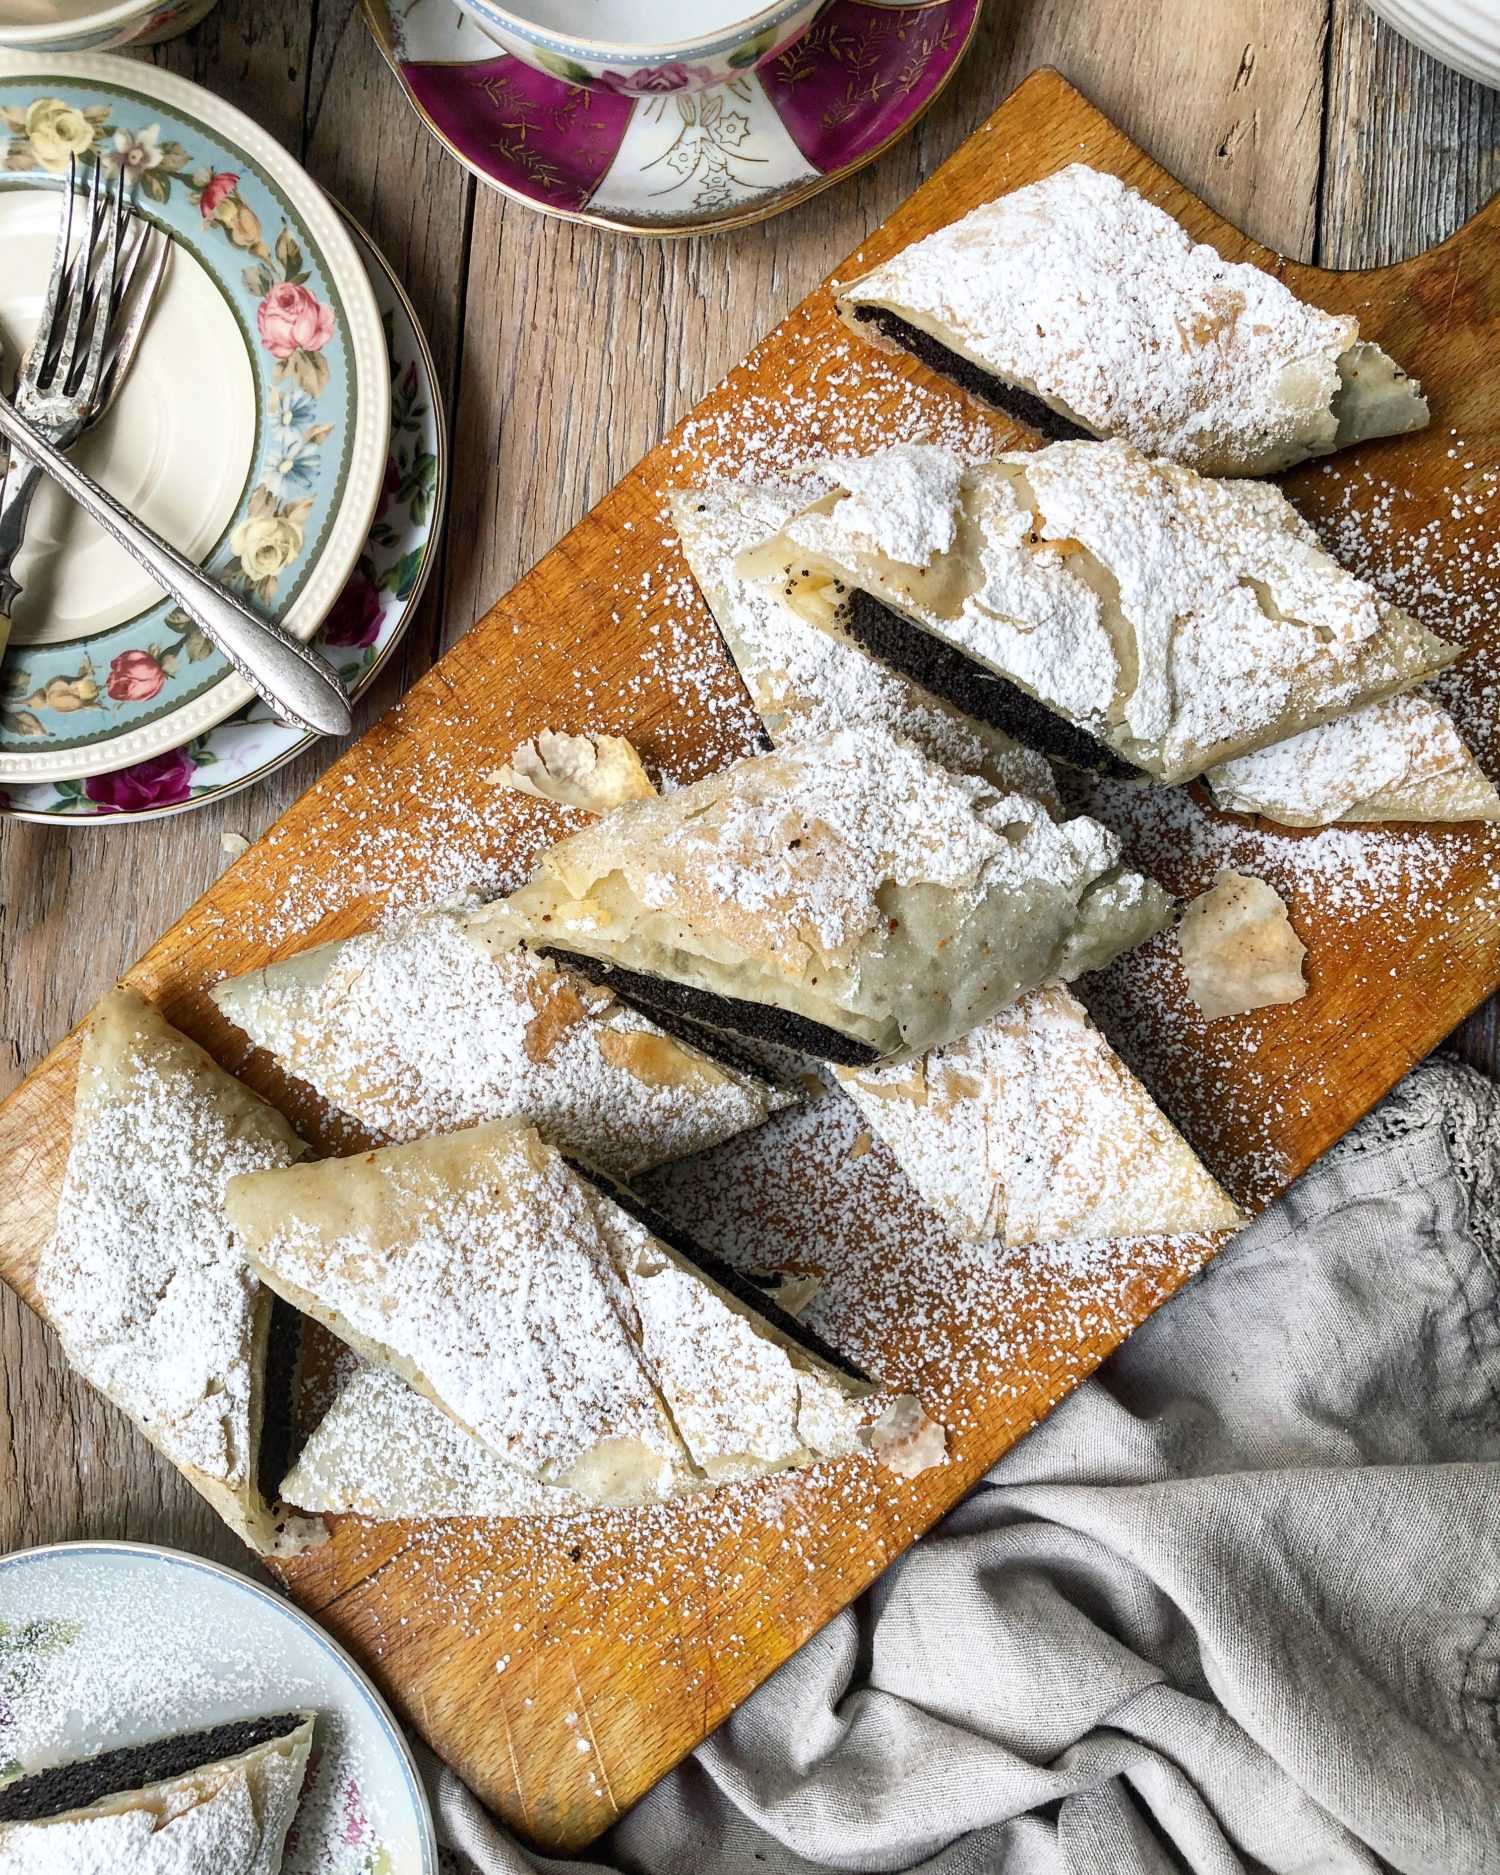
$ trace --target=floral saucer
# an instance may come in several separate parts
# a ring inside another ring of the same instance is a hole
[[[381,490],[390,424],[386,350],[371,281],[335,210],[293,159],[240,112],[162,68],[96,54],[0,53],[0,348],[12,368],[39,315],[69,156],[126,172],[139,209],[172,236],[172,262],[135,363],[110,414],[78,443],[73,456],[136,513],[306,640],[317,630],[355,565]],[[170,751],[222,721],[249,700],[250,688],[109,537],[48,484],[38,491],[15,570],[22,586],[0,672],[0,783],[58,781],[107,772]]]
[[[75,1541],[0,1557],[0,1780],[69,1760],[236,1720],[291,1710],[311,1710],[317,1717],[308,1773],[281,1867],[284,1875],[438,1875],[438,1858],[429,1808],[409,1746],[377,1689],[342,1648],[290,1602],[227,1568],[154,1545]]]
[[[389,451],[379,503],[358,564],[312,642],[341,675],[352,698],[365,692],[401,639],[425,587],[447,494],[446,422],[434,362],[414,312],[391,266],[365,233],[345,217],[376,294],[389,350],[392,413]],[[0,813],[27,820],[139,820],[173,814],[249,787],[292,760],[316,736],[278,722],[257,699],[202,736],[129,767],[84,779],[0,787]]]
[[[692,234],[761,221],[868,164],[912,125],[947,83],[975,33],[981,0],[832,0],[805,34],[757,69],[697,91],[692,71],[661,64],[633,77],[640,90],[591,88],[546,73],[501,52],[454,0],[362,0],[369,25],[411,101],[439,141],[483,181],[545,213],[639,235]]]

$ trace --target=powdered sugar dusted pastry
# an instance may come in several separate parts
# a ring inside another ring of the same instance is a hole
[[[856,330],[912,354],[1050,438],[1115,437],[1212,475],[1263,475],[1362,440],[1420,429],[1430,415],[1419,388],[1377,345],[1359,339],[1359,320],[1311,307],[1259,266],[1227,262],[1211,247],[1195,243],[1172,217],[1113,176],[1076,164],[975,209],[842,288],[838,306]]]
[[[546,1516],[586,1507],[587,1501],[565,1490],[541,1484],[502,1461],[389,1369],[362,1362],[348,1377],[307,1439],[281,1490],[285,1501],[309,1512],[350,1513],[377,1520]]]
[[[840,1071],[840,1081],[916,1188],[958,1237],[976,1242],[998,1237],[1009,1246],[1094,1238],[1181,1234],[1232,1228],[1243,1221],[1236,1207],[1065,988],[1050,986],[1032,992],[952,1044],[899,1067]]]
[[[666,1032],[604,990],[530,953],[495,954],[475,932],[471,908],[437,908],[341,942],[323,945],[214,988],[213,999],[232,1020],[332,1103],[388,1139],[406,1139],[497,1118],[528,1117],[553,1141],[620,1177],[715,1144],[760,1122],[793,1097],[748,1069],[735,1067]]]
[[[738,561],[745,576],[773,581],[812,622],[837,624],[868,649],[964,709],[1068,763],[1171,783],[1410,687],[1454,659],[1456,651],[1335,562],[1286,500],[1267,483],[1213,481],[1119,443],[1072,442],[970,465],[936,445],[899,445],[876,456],[831,464],[839,485]]]
[[[623,994],[710,1024],[854,1065],[950,1040],[1042,978],[1094,969],[1162,924],[1167,901],[1155,884],[1120,867],[1118,841],[1093,820],[1056,823],[1038,801],[935,766],[909,745],[878,734],[842,730],[751,759],[656,801],[629,804],[550,849],[531,883],[487,912],[496,943],[540,945],[582,968],[596,968]]]
[[[820,630],[789,602],[778,585],[744,578],[735,564],[739,555],[777,532],[806,503],[806,496],[738,481],[718,481],[702,489],[672,495],[671,510],[684,555],[774,742],[780,746],[843,728],[878,730],[906,740],[931,761],[963,773],[978,774],[1001,790],[1025,792],[1050,803],[1055,785],[1043,757],[991,726],[968,717],[868,655],[833,622]]]
[[[1205,777],[1220,806],[1299,827],[1390,821],[1452,822],[1500,819],[1500,795],[1478,766],[1448,712],[1423,691],[1394,696],[1339,719],[1209,770]]]
[[[612,1505],[648,1501],[853,1450],[860,1420],[851,1400],[869,1385],[792,1319],[742,1298],[727,1270],[708,1275],[657,1227],[650,1228],[521,1122],[498,1122],[361,1156],[249,1175],[231,1182],[226,1203],[255,1269],[286,1298],[324,1322],[366,1358],[386,1364],[504,1462],[537,1483]]]
[[[230,1723],[100,1755],[21,1778],[0,1789],[0,1868],[8,1875],[278,1875],[287,1834],[298,1805],[313,1735],[313,1715],[291,1713]]]
[[[39,1296],[73,1366],[130,1417],[246,1541],[261,1552],[297,1546],[307,1532],[281,1528],[260,1487],[262,1448],[286,1432],[279,1389],[267,1408],[266,1378],[273,1323],[272,1298],[248,1271],[222,1210],[224,1184],[234,1174],[288,1165],[305,1150],[280,1114],[227,1073],[132,989],[107,994],[88,1020],[82,1046],[73,1132],[54,1235],[42,1253],[37,1279]]]

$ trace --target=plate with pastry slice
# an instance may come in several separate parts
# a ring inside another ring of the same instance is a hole
[[[437,1855],[426,1798],[408,1747],[379,1693],[341,1647],[281,1598],[221,1566],[151,1545],[79,1542],[20,1552],[0,1560],[0,1685],[6,1697],[0,1747],[0,1869],[16,1875],[325,1875],[436,1875]]]

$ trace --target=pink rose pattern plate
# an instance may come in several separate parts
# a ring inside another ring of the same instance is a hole
[[[832,0],[804,36],[754,70],[699,91],[691,69],[659,64],[616,89],[583,87],[565,75],[553,77],[501,52],[454,0],[363,0],[370,26],[413,104],[442,143],[484,181],[544,212],[642,234],[693,233],[765,218],[816,192],[870,161],[914,123],[950,78],[976,30],[980,0],[932,0],[902,6],[886,0]]]
[[[400,640],[423,591],[446,494],[446,434],[433,361],[413,311],[393,271],[367,235],[345,216],[378,300],[390,355],[392,415],[390,448],[380,502],[358,565],[312,643],[338,671],[353,698],[366,690]],[[248,787],[288,763],[315,737],[277,722],[258,700],[187,744],[119,770],[79,781],[39,782],[0,789],[0,812],[32,820],[139,820],[179,812]]]

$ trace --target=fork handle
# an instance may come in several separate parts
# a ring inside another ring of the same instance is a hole
[[[229,660],[246,682],[282,719],[298,727],[326,735],[345,735],[353,724],[348,699],[340,680],[321,658],[291,637],[279,624],[264,618],[131,514],[29,426],[5,399],[0,398],[0,432],[22,457],[38,465],[158,583]]]

